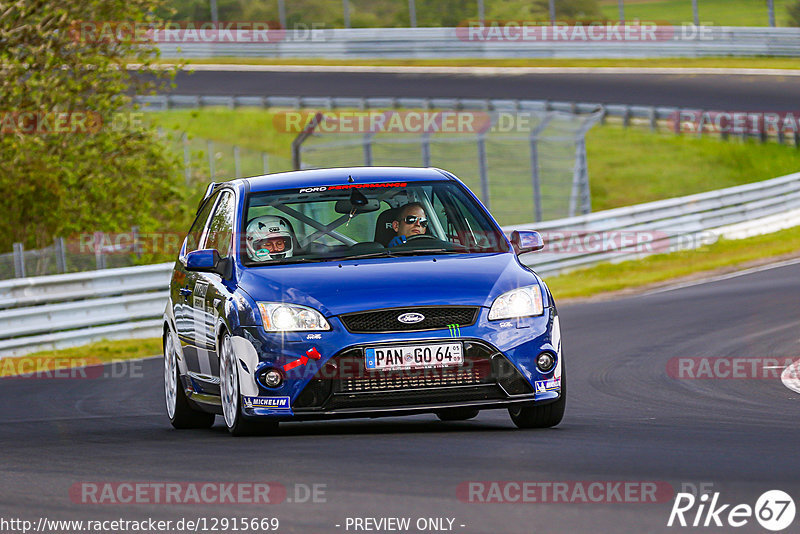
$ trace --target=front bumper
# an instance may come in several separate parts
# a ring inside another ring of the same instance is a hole
[[[290,408],[277,410],[260,406],[243,406],[245,416],[268,416],[294,420],[364,416],[371,417],[432,412],[454,407],[504,408],[521,404],[554,402],[560,397],[560,388],[536,392],[535,382],[560,376],[560,335],[552,333],[558,329],[555,308],[547,308],[543,316],[506,321],[487,321],[488,310],[482,309],[478,320],[474,325],[456,330],[370,334],[349,333],[335,317],[331,322],[334,330],[322,333],[270,335],[255,327],[241,328],[239,346],[249,345],[250,358],[240,357],[240,383],[247,386],[247,395],[288,398]],[[464,343],[464,366],[413,371],[376,372],[364,370],[364,348],[374,346],[451,342]],[[559,363],[550,373],[540,373],[535,366],[536,356],[543,351],[554,353]],[[284,382],[278,388],[268,388],[257,377],[267,369],[277,369],[285,376]],[[319,360],[302,361],[306,354],[320,354]]]

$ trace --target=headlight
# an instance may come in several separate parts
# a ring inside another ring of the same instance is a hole
[[[540,287],[536,285],[523,287],[509,291],[496,298],[490,310],[488,320],[495,320],[515,318],[529,316],[537,316],[543,314],[543,307]]]
[[[262,320],[265,330],[274,332],[279,331],[311,331],[330,330],[331,328],[329,324],[322,314],[311,308],[298,305],[284,303],[258,302],[258,306],[261,313]]]

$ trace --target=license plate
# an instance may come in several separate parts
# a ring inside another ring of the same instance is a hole
[[[438,344],[390,346],[367,348],[365,352],[366,361],[364,366],[369,370],[385,370],[431,368],[459,365],[463,364],[463,353],[461,343],[451,343],[447,344]]]

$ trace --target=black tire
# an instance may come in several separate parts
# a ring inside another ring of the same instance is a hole
[[[241,409],[241,396],[238,377],[237,361],[233,353],[229,334],[224,331],[219,340],[218,352],[220,359],[220,394],[223,407],[223,418],[230,434],[234,436],[244,436],[267,435],[273,434],[278,428],[278,421],[254,419],[244,416]]]
[[[548,428],[556,426],[562,421],[566,405],[566,379],[565,370],[562,366],[561,388],[560,397],[557,401],[541,406],[521,406],[508,409],[509,415],[516,426],[521,429],[542,428]]]
[[[442,421],[463,421],[475,418],[479,413],[479,409],[464,407],[466,408],[451,408],[435,412],[436,416]]]
[[[165,395],[167,402],[167,414],[173,427],[177,429],[206,429],[212,427],[215,421],[215,414],[197,410],[192,407],[186,395],[180,379],[180,374],[172,339],[167,332],[162,342],[165,361]],[[174,386],[174,411],[170,409],[169,388]],[[168,359],[172,356],[174,365],[170,366]],[[171,386],[169,380],[170,373],[174,381]],[[169,349],[172,353],[168,354]]]

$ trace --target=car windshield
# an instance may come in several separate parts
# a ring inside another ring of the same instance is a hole
[[[413,255],[504,252],[508,250],[506,239],[480,206],[457,182],[404,182],[377,184],[349,184],[255,193],[248,196],[242,231],[241,256],[246,265],[327,261],[373,257],[390,257]]]

